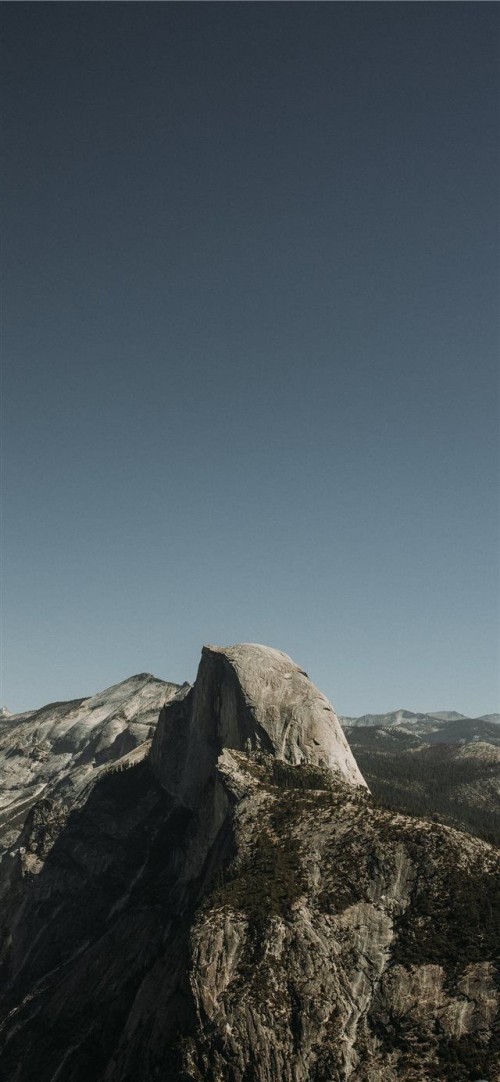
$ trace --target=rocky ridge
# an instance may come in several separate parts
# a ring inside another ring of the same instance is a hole
[[[13,715],[4,709],[0,722],[0,851],[14,842],[30,808],[42,795],[54,797],[74,803],[80,790],[112,764],[141,745],[148,751],[145,742],[152,737],[160,709],[166,701],[178,692],[179,685],[163,681],[146,672],[132,677],[93,696],[68,702],[52,703],[38,710]]]
[[[331,707],[295,663],[277,650],[250,645],[204,649],[195,686],[183,688],[162,708],[150,751],[134,759],[130,752],[85,785],[73,807],[47,794],[31,807],[16,845],[0,866],[2,937],[2,1046],[0,1070],[8,1082],[215,1082],[460,1082],[500,1077],[498,968],[499,854],[492,846],[444,826],[375,807]]]

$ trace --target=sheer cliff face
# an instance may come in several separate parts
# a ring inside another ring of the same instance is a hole
[[[463,1082],[500,1077],[498,969],[499,851],[457,831],[376,808],[341,740],[331,708],[290,659],[276,651],[248,645],[223,649],[205,647],[195,687],[183,691],[162,711],[151,755],[121,761],[100,777],[72,811],[50,796],[31,809],[16,849],[0,866],[2,938],[0,1076],[8,1082],[273,1082]]]
[[[305,764],[323,766],[342,776],[349,784],[361,786],[365,784],[332,706],[301,669],[283,652],[257,644],[243,644],[225,648],[204,646],[196,683],[187,696],[173,702],[162,711],[152,747],[152,764],[162,785],[170,792],[189,805],[195,804],[223,749],[260,750],[292,764]]]

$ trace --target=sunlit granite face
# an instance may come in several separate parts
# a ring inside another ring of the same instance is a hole
[[[295,765],[302,763],[325,767],[340,775],[353,786],[366,786],[332,707],[324,695],[312,684],[307,675],[293,660],[279,650],[258,644],[241,644],[228,647],[204,646],[196,682],[188,695],[172,700],[162,712],[153,743],[152,759],[159,779],[168,791],[190,805],[194,803],[215,766],[218,755],[225,748],[246,751],[259,749]]]

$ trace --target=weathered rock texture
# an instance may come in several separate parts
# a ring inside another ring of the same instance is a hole
[[[366,786],[337,718],[328,700],[309,680],[306,673],[281,651],[256,644],[243,644],[226,648],[206,646],[203,650],[196,683],[190,692],[167,705],[161,714],[153,743],[151,759],[153,767],[162,785],[179,799],[191,806],[196,803],[207,780],[213,774],[218,756],[224,748],[249,751],[258,749],[293,764],[303,763],[325,767],[341,775],[351,784]]]
[[[32,808],[14,853],[2,861],[3,901],[1,1076],[8,1082],[286,1082],[467,1082],[500,1078],[498,969],[499,855],[493,847],[452,829],[376,808],[337,736],[332,713],[318,713],[324,700],[284,655],[254,647],[205,650],[195,687],[181,693],[162,713],[150,757],[101,776],[71,813],[49,798]],[[298,691],[288,693],[288,672]]]
[[[146,741],[156,725],[159,711],[165,702],[178,692],[179,686],[143,673],[132,677],[91,697],[67,702],[52,703],[39,710],[13,715],[4,712],[0,720],[0,852],[15,840],[31,806],[43,796],[54,796],[74,802],[78,792],[101,772]]]

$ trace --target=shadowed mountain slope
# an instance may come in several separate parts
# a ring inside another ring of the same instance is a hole
[[[163,708],[150,752],[135,760],[128,754],[88,781],[75,804],[46,796],[31,808],[16,846],[0,864],[0,912],[2,921],[0,1074],[8,1082],[292,1082],[463,1082],[499,1076],[499,854],[492,846],[451,829],[375,807],[328,703],[287,656],[266,647],[205,648],[194,687],[183,689]]]
[[[77,792],[101,770],[142,744],[151,735],[162,705],[179,690],[179,685],[160,680],[150,674],[141,673],[92,696],[68,702],[52,703],[38,710],[3,717],[0,721],[0,849],[13,843],[30,807],[43,796],[58,794],[61,799],[75,800]]]

